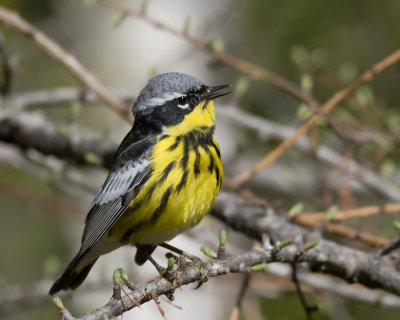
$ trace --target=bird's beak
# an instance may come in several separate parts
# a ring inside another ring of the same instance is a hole
[[[211,87],[207,89],[206,93],[204,94],[203,99],[209,101],[223,96],[231,92],[230,90],[222,90],[231,87],[231,85],[221,85],[219,86]]]

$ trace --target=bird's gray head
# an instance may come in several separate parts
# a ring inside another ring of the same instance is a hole
[[[164,104],[169,101],[172,101],[178,98],[183,97],[190,93],[197,93],[206,92],[207,88],[201,81],[189,75],[176,72],[171,72],[158,75],[152,78],[141,92],[134,105],[132,110],[134,114],[141,113],[151,113],[153,108]]]

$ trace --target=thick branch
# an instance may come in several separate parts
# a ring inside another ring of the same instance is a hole
[[[250,271],[249,267],[263,263],[283,262],[290,263],[307,262],[312,270],[332,274],[351,282],[357,282],[372,288],[380,288],[400,295],[400,274],[379,256],[344,247],[330,241],[319,239],[316,247],[306,251],[302,249],[307,241],[316,238],[309,235],[309,231],[288,222],[282,217],[274,215],[271,209],[264,209],[247,205],[233,193],[222,192],[217,201],[212,214],[234,228],[245,233],[253,238],[261,239],[265,233],[277,240],[282,240],[294,236],[294,244],[280,249],[276,247],[263,248],[236,255],[223,260],[213,260],[206,263],[202,272],[195,266],[187,266],[183,271],[179,272],[178,281],[181,286],[200,280],[205,272],[209,278],[230,273],[246,273]],[[142,304],[152,299],[153,295],[172,294],[177,287],[177,282],[171,282],[164,278],[154,280],[143,286],[137,287],[127,296],[123,296],[121,300],[112,300],[106,305],[89,314],[77,319],[85,320],[100,319],[108,319],[113,316],[117,316],[137,306],[131,299]],[[74,319],[66,312],[66,319]]]
[[[71,102],[77,101],[94,102],[99,100],[98,96],[92,92],[82,92],[82,90],[75,88],[58,88],[58,89],[27,92],[18,94],[5,101],[6,106],[22,110],[31,106]],[[251,129],[257,132],[264,139],[268,139],[273,138],[281,140],[290,138],[295,133],[295,128],[277,123],[251,114],[235,107],[226,106],[217,108],[216,109],[217,116],[225,118],[242,127]],[[359,182],[371,189],[389,199],[396,201],[400,201],[400,188],[396,185],[373,171],[365,169],[362,165],[351,159],[348,168],[350,174],[361,178]],[[315,150],[315,156],[321,161],[329,164],[335,167],[342,167],[344,159],[340,154],[326,145],[322,144]],[[313,148],[307,136],[303,136],[295,142],[295,146],[305,153],[309,153]],[[134,96],[130,92],[119,90],[112,92],[121,99],[126,100],[133,100]],[[109,141],[102,139],[104,145],[109,145]],[[109,162],[105,161],[107,167]],[[102,154],[97,154],[102,158]],[[112,147],[116,150],[117,146]],[[29,124],[29,120],[25,123]],[[93,141],[92,145],[96,145]]]
[[[196,266],[186,266],[183,271],[178,273],[178,278],[173,283],[164,278],[157,280],[153,280],[143,286],[136,287],[128,296],[123,296],[121,300],[116,300],[112,299],[108,304],[87,315],[81,317],[76,319],[83,320],[93,320],[108,319],[113,316],[117,316],[137,306],[132,300],[138,301],[142,304],[152,299],[152,295],[159,296],[165,294],[172,294],[178,285],[183,286],[203,279],[206,273],[207,278],[224,275],[230,273],[247,273],[251,271],[250,267],[264,263],[281,262],[294,262],[298,261],[299,257],[310,255],[314,249],[304,252],[299,246],[291,245],[282,249],[272,248],[263,248],[247,252],[221,260],[212,260],[205,263],[202,271]],[[76,318],[70,318],[66,317],[67,320]]]
[[[39,114],[25,113],[3,112],[0,118],[0,140],[17,145],[23,150],[30,149],[35,149],[45,155],[54,155],[68,161],[78,163],[88,163],[87,155],[92,154],[96,155],[98,162],[108,168],[111,166],[117,145],[108,140],[85,131],[74,128],[65,132],[56,127]]]
[[[377,255],[371,254],[342,246],[330,241],[319,239],[318,246],[309,253],[299,258],[299,261],[303,261],[307,262],[312,270],[331,274],[339,277],[349,282],[356,282],[371,288],[380,288],[400,295],[400,274],[391,266],[385,264],[385,260]],[[265,233],[273,239],[282,240],[293,236],[295,243],[301,245],[305,242],[315,239],[315,235],[310,238],[310,232],[306,229],[290,223],[286,219],[275,214],[272,208],[266,209],[246,205],[243,200],[231,193],[225,192],[221,192],[212,211],[213,215],[235,229],[242,232],[252,238],[261,239]]]

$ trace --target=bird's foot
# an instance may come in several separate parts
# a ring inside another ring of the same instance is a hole
[[[166,254],[167,258],[175,260],[177,265],[176,276],[175,280],[179,288],[180,277],[184,272],[185,268],[190,267],[196,267],[200,273],[200,277],[198,281],[198,285],[194,289],[198,289],[203,283],[208,281],[208,271],[205,263],[198,257],[187,253],[182,251],[179,257],[174,256],[171,252]],[[187,261],[186,259],[191,260]]]

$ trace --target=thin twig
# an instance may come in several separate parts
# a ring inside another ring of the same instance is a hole
[[[366,232],[360,231],[356,229],[344,225],[329,223],[324,225],[326,231],[330,233],[337,234],[350,238],[350,239],[359,240],[367,244],[377,247],[381,247],[386,245],[389,243],[389,239],[377,236],[373,234]],[[319,226],[319,224],[310,224],[308,225],[304,223],[298,223],[304,226],[315,228]]]
[[[399,49],[374,65],[348,86],[334,94],[322,107],[319,111],[313,115],[310,119],[297,129],[294,135],[288,139],[284,140],[280,145],[273,150],[249,170],[240,174],[234,179],[237,188],[252,179],[255,175],[266,167],[270,165],[275,161],[290,147],[313,126],[318,119],[327,114],[337,105],[356,90],[361,85],[373,79],[378,74],[387,68],[400,60],[400,49]]]
[[[338,221],[350,219],[357,218],[365,217],[382,213],[389,214],[400,212],[400,203],[393,203],[379,206],[370,206],[362,207],[346,210],[338,210],[331,219],[331,221]],[[295,220],[300,224],[315,223],[320,223],[326,220],[327,215],[326,212],[315,212],[311,213],[303,213],[297,216]]]
[[[86,69],[72,54],[67,52],[67,51],[37,28],[19,16],[17,12],[9,10],[2,6],[0,6],[0,21],[5,24],[19,31],[47,54],[65,66],[76,78],[93,91],[107,104],[115,111],[125,119],[129,117],[131,113],[129,109],[124,102],[114,95],[101,83],[91,74]]]
[[[317,310],[317,307],[308,305],[300,286],[300,284],[297,277],[297,267],[296,263],[292,263],[292,280],[295,285],[296,291],[299,297],[302,306],[305,312],[307,320],[312,320],[312,312]]]
[[[317,106],[320,104],[315,100],[309,91],[303,89],[293,82],[281,76],[266,70],[258,66],[224,51],[220,49],[216,49],[209,43],[194,36],[185,31],[184,27],[178,28],[167,24],[151,16],[139,9],[128,6],[121,2],[116,0],[99,0],[102,2],[117,11],[122,15],[136,17],[156,27],[187,41],[197,48],[208,52],[214,56],[217,60],[238,70],[239,70],[253,78],[269,83],[303,101],[310,105]]]
[[[218,116],[222,116],[234,123],[234,124],[255,130],[263,139],[272,138],[283,140],[290,139],[296,132],[295,128],[279,124],[270,120],[261,118],[234,107],[226,107],[222,108],[217,108],[216,112]],[[354,176],[360,177],[359,182],[363,184],[369,188],[393,201],[400,201],[400,189],[397,185],[372,171],[364,167],[359,163],[352,159],[349,164],[349,172]],[[315,151],[315,156],[321,161],[340,168],[343,163],[343,157],[336,151],[325,145],[321,144]],[[307,136],[302,136],[294,143],[303,153],[308,153],[312,150],[312,146]],[[225,187],[232,189],[235,185],[233,179],[224,178]]]
[[[205,51],[210,54],[220,62],[224,64],[232,67],[246,74],[254,79],[263,81],[276,87],[307,103],[313,111],[318,111],[321,106],[309,90],[305,90],[295,83],[288,79],[252,63],[227,52],[221,48],[216,49],[211,43],[203,40],[188,33],[184,26],[180,29],[159,20],[149,15],[141,9],[136,9],[117,0],[99,0],[120,13],[124,17],[129,15],[140,19],[154,26],[178,37],[188,42],[195,47]],[[329,123],[338,136],[345,138],[333,119],[328,118]]]
[[[251,275],[250,273],[246,273],[243,278],[243,280],[240,289],[235,305],[232,310],[230,317],[230,320],[238,320],[239,318],[242,301],[246,292],[248,288]]]

